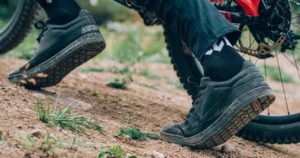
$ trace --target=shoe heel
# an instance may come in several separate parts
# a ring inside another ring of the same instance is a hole
[[[251,105],[253,109],[256,113],[260,113],[266,109],[272,104],[275,102],[275,96],[273,95],[267,95],[269,96],[264,96],[259,98],[251,103]]]

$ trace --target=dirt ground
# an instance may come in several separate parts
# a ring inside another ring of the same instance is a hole
[[[157,74],[164,77],[159,80],[151,79],[137,75],[132,76],[134,81],[127,90],[118,90],[106,86],[107,79],[119,75],[107,72],[83,72],[82,69],[90,67],[106,67],[119,64],[110,61],[104,62],[90,62],[73,72],[59,84],[54,87],[45,89],[44,91],[30,91],[9,83],[6,78],[9,72],[22,65],[25,61],[17,59],[7,58],[1,58],[0,63],[0,137],[6,137],[0,143],[0,158],[34,157],[77,158],[97,157],[101,147],[120,146],[125,149],[127,153],[133,154],[143,157],[164,158],[162,157],[175,158],[226,157],[264,157],[269,158],[296,157],[300,157],[300,144],[288,145],[279,145],[259,144],[247,141],[237,137],[232,138],[224,145],[213,149],[199,150],[194,150],[174,144],[170,144],[160,140],[151,140],[137,141],[126,139],[122,139],[115,137],[116,131],[123,127],[137,127],[144,131],[158,134],[163,126],[168,123],[176,123],[181,122],[187,113],[190,107],[191,101],[185,91],[169,84],[166,78],[170,77],[176,79],[173,69],[170,65],[154,64],[138,64],[134,67],[141,68],[146,68],[154,72],[160,71]],[[36,107],[38,103],[46,104],[50,103],[59,108],[70,106],[72,107],[73,112],[83,114],[88,116],[99,122],[106,131],[102,134],[92,130],[87,130],[90,136],[75,133],[54,127],[50,127],[40,121],[36,111]],[[52,146],[51,150],[44,150],[43,146],[31,145],[44,139],[49,135],[63,145]],[[149,88],[144,85],[155,85],[155,88]],[[35,140],[27,140],[28,136],[32,136]]]

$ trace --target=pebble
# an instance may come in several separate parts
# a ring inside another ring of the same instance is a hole
[[[230,146],[232,145],[226,144],[222,146],[221,147],[220,152],[222,153],[229,154],[234,152],[234,147]]]
[[[86,111],[88,111],[92,109],[93,107],[91,104],[75,99],[68,97],[63,96],[58,94],[48,94],[38,93],[34,93],[33,96],[40,99],[44,99],[48,97],[52,98],[53,99],[59,104],[63,105],[67,105],[71,107],[72,108],[81,110]]]
[[[164,154],[157,151],[154,151],[152,154],[152,158],[165,158]]]
[[[39,138],[41,138],[43,132],[41,130],[37,129],[36,129],[32,131],[31,134],[33,136]]]
[[[16,126],[18,129],[22,129],[24,127],[22,126],[24,125],[20,124]]]
[[[64,105],[68,105],[73,108],[85,111],[88,111],[92,109],[94,107],[91,104],[78,100],[72,98],[60,96],[58,95],[55,96],[55,101],[60,104]]]

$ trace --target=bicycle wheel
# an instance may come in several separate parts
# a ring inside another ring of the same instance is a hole
[[[291,33],[287,36],[296,36],[294,39],[287,37],[284,43],[282,43],[284,40],[281,36],[272,38],[273,34],[269,34],[270,38],[263,37],[264,42],[258,42],[256,41],[258,37],[253,37],[253,28],[244,26],[240,27],[243,34],[237,48],[245,58],[257,64],[273,89],[278,99],[276,103],[270,108],[258,116],[238,133],[239,136],[252,141],[268,143],[283,143],[287,144],[300,142],[300,97],[298,96],[298,89],[300,89],[300,76],[299,69],[300,53],[299,44],[295,43],[298,40],[296,35]],[[191,65],[192,62],[187,60],[187,57],[184,56],[184,52],[179,37],[165,30],[166,41],[171,59],[178,76],[189,94],[194,98],[197,92],[193,85],[187,82],[187,78],[199,79],[199,75],[195,74],[196,68]],[[300,19],[298,14],[293,10],[292,24],[291,28],[296,32],[300,31],[299,27]],[[288,45],[290,51],[282,52],[278,52],[281,44],[283,49],[284,44]],[[266,35],[267,33],[260,33],[256,31],[256,34]],[[258,48],[264,46],[265,49],[260,49]],[[288,12],[286,16],[288,19]],[[268,45],[264,45],[265,42]],[[259,52],[258,50],[264,50]]]
[[[258,66],[273,89],[277,99],[274,105],[260,115],[250,124],[240,131],[238,135],[246,139],[258,142],[286,144],[292,143],[296,143],[300,141],[300,98],[298,94],[300,89],[300,71],[299,67],[300,57],[300,47],[299,42],[300,36],[296,35],[300,32],[300,11],[299,13],[300,4],[294,1],[290,1],[292,13],[290,30],[285,37],[285,41],[276,49],[270,53],[271,56],[263,59],[259,59],[247,54],[243,56],[254,62]],[[242,40],[247,39],[248,46],[245,47],[250,48],[257,44],[253,37],[251,39],[252,34],[245,30],[244,33],[249,34],[248,39],[244,36]],[[267,41],[270,43],[274,43],[274,41]]]
[[[291,11],[290,5],[288,0],[268,1],[279,6],[270,8],[280,14],[270,16],[264,15],[267,22],[269,22],[268,17],[272,17],[271,22],[273,22],[275,27],[270,28],[272,25],[259,26],[259,25],[247,27],[243,24],[240,25],[240,29],[244,33],[236,49],[241,52],[244,57],[254,62],[259,64],[268,81],[275,91],[277,98],[281,98],[282,102],[277,101],[274,109],[269,109],[250,123],[237,134],[246,139],[258,142],[275,143],[293,143],[300,142],[300,109],[294,104],[294,108],[290,108],[289,104],[288,97],[296,98],[300,98],[296,93],[291,92],[287,95],[286,84],[288,84],[290,90],[292,86],[292,89],[295,85],[287,82],[293,81],[296,84],[300,83],[300,79],[298,63],[296,58],[295,51],[299,51],[299,62],[300,60],[300,52],[296,47],[300,45],[294,42],[300,37],[290,31],[287,39],[280,34],[289,31],[289,25],[292,24],[292,29],[300,32],[300,18],[299,14],[294,14],[291,18],[290,9]],[[198,93],[194,83],[199,83],[201,76],[196,65],[191,57],[184,55],[185,49],[179,36],[166,28],[164,28],[164,33],[166,40],[167,47],[174,69],[189,95],[194,99]],[[127,5],[127,1],[117,0],[127,7],[132,8],[139,12],[147,25],[160,24],[159,20],[145,9],[137,7],[135,8],[133,4]],[[283,59],[288,59],[288,63],[292,65],[295,69],[293,79],[288,79],[287,75],[282,73],[288,70],[285,70],[281,67]],[[227,11],[239,12],[243,10],[236,4],[228,4],[235,1],[228,0],[226,4],[222,8],[228,9]],[[271,76],[277,80],[273,81],[268,75],[267,68],[277,72]],[[293,21],[289,23],[282,24],[282,19],[279,18],[286,18]],[[282,50],[293,50],[287,53],[280,53],[277,48],[280,48],[281,45]],[[281,113],[285,108],[288,113]],[[292,8],[293,9],[299,9],[297,6]],[[299,23],[293,23],[296,19]],[[244,36],[250,34],[249,38]],[[296,88],[293,92],[298,92]],[[258,29],[256,28],[261,28],[259,33]],[[264,32],[263,30],[266,30],[270,32]],[[297,12],[293,10],[293,14]],[[255,35],[255,37],[251,37],[251,35]],[[248,47],[244,45],[248,43]],[[270,62],[267,65],[266,61]],[[270,115],[272,111],[273,116]]]
[[[0,5],[0,54],[2,54],[12,49],[18,45],[26,36],[31,27],[32,22],[33,23],[36,5],[36,0],[1,0]]]

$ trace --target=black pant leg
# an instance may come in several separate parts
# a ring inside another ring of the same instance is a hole
[[[166,27],[169,27],[172,32],[177,33],[186,45],[200,58],[220,37],[226,36],[232,43],[236,42],[240,35],[238,29],[227,21],[211,3],[207,0],[135,0],[137,4],[145,8],[149,11],[155,13],[157,17],[161,19]]]

